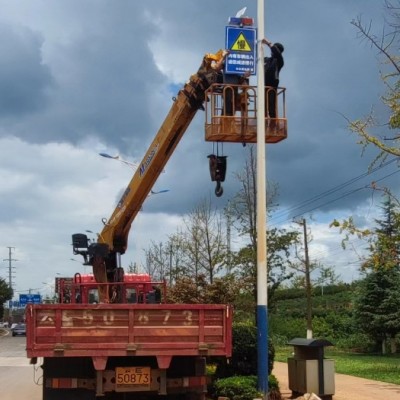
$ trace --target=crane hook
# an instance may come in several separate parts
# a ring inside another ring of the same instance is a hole
[[[221,197],[223,193],[223,188],[220,181],[217,181],[217,184],[215,190],[215,194],[217,197]]]
[[[217,197],[221,197],[223,193],[223,189],[220,182],[224,182],[226,173],[226,156],[220,156],[211,154],[208,156],[209,160],[209,164],[211,179],[212,181],[216,181],[217,183],[215,190],[215,194]]]

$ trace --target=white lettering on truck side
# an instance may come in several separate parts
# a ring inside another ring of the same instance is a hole
[[[139,323],[142,324],[147,324],[149,321],[149,316],[147,312],[140,312],[138,318]]]
[[[114,319],[114,312],[111,310],[106,310],[103,316],[103,320],[104,324],[108,326],[113,325]]]
[[[93,321],[93,315],[91,311],[92,310],[84,310],[83,312],[82,321],[83,319],[83,324],[89,326],[87,325],[92,325]]]
[[[81,326],[83,325],[87,327],[96,326],[101,321],[105,326],[109,326],[113,325],[115,319],[115,315],[113,310],[105,310],[99,314],[97,311],[95,315],[93,310],[62,310],[62,326],[65,327]],[[45,315],[41,320],[45,323],[47,319]],[[100,321],[95,321],[99,319],[100,317]]]
[[[165,325],[167,324],[169,319],[171,315],[171,311],[170,310],[166,310],[168,311],[165,311],[165,315],[163,323]]]
[[[61,315],[61,323],[62,327],[86,327],[113,326],[116,320],[116,316],[113,310],[74,309],[68,310],[63,309]],[[160,314],[149,311],[137,311],[135,318],[140,325],[146,325],[152,323],[166,325],[171,324],[189,326],[197,323],[198,316],[190,310],[184,310],[177,313],[170,310],[163,310],[163,314],[160,321]],[[38,326],[55,326],[56,322],[54,314],[50,312],[42,312],[38,321]]]
[[[62,326],[67,327],[72,327],[74,325],[73,322],[73,317],[68,315],[68,311],[62,311]]]
[[[188,310],[186,310],[182,312],[185,317],[185,320],[183,324],[186,325],[192,325],[192,311]]]

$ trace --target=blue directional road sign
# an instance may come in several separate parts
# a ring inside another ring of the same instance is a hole
[[[40,304],[41,302],[41,295],[39,294],[20,294],[19,297],[19,301],[20,307],[23,307],[27,305],[28,304]]]
[[[251,74],[255,74],[256,70],[256,28],[248,28],[233,26],[226,26],[226,47],[230,52],[226,60],[225,67],[225,73],[242,74],[249,71]]]

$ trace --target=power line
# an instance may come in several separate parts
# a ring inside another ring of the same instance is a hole
[[[314,211],[314,210],[322,207],[342,199],[359,191],[370,188],[369,184],[358,188],[345,193],[342,195],[330,201],[324,203],[320,205],[314,207],[308,210],[294,216],[293,218],[296,218],[308,212]],[[391,173],[375,181],[375,183],[383,180],[398,173],[400,173],[400,169]]]
[[[380,165],[380,166],[373,169],[369,173],[364,173],[330,189],[326,191],[316,195],[294,206],[288,208],[284,210],[278,212],[270,218],[270,223],[283,217],[286,218],[282,221],[275,224],[281,224],[285,222],[303,215],[306,213],[325,206],[357,192],[370,187],[367,185],[351,190],[332,200],[318,205],[310,209],[300,212],[293,217],[287,218],[286,215],[303,208],[346,187],[363,178],[399,160],[399,156],[389,161]],[[387,175],[382,178],[375,180],[375,183],[383,180],[399,172],[400,170],[396,170],[396,171]]]

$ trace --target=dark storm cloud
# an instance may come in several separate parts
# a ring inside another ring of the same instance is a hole
[[[140,161],[161,125],[181,84],[196,72],[204,53],[224,48],[226,20],[244,6],[248,6],[247,15],[257,17],[256,3],[237,0],[36,0],[0,0],[0,50],[0,181],[0,231],[4,246],[15,246],[18,261],[17,291],[54,278],[55,264],[58,272],[72,276],[79,264],[71,262],[70,233],[102,230],[102,218],[109,218],[131,177],[131,171],[124,165],[98,157],[97,152],[104,151],[130,161]],[[357,139],[348,132],[344,116],[355,119],[367,114],[383,93],[376,56],[367,43],[360,41],[350,21],[362,13],[367,23],[372,18],[379,35],[382,21],[382,0],[269,0],[265,3],[265,36],[285,45],[285,66],[281,74],[281,85],[287,88],[288,138],[284,142],[267,146],[267,178],[279,185],[278,210],[271,223],[278,225],[287,222],[299,212],[312,212],[315,218],[310,224],[315,241],[327,248],[339,247],[340,238],[327,240],[322,228],[333,219],[354,215],[356,221],[369,224],[380,198],[369,191],[361,190],[348,197],[343,194],[370,182],[396,170],[393,165],[378,176],[366,177],[303,207],[296,208],[299,204],[364,173],[375,154],[371,152],[361,159]],[[154,187],[154,191],[168,189],[167,193],[153,196],[146,200],[132,227],[129,248],[137,251],[126,254],[124,264],[144,262],[142,249],[150,245],[151,240],[162,241],[177,228],[183,214],[190,211],[205,197],[221,210],[240,188],[233,174],[242,170],[249,149],[238,144],[224,144],[223,153],[229,157],[223,197],[217,198],[214,193],[215,182],[211,182],[207,155],[216,151],[215,145],[204,142],[204,112],[198,112]],[[322,261],[331,266],[331,257]],[[41,265],[39,273],[31,265]]]
[[[0,52],[2,55],[0,58],[0,118],[4,120],[17,120],[27,114],[40,111],[46,106],[47,100],[47,93],[52,84],[52,77],[48,67],[42,64],[41,47],[43,43],[43,38],[38,34],[26,28],[11,27],[10,25],[0,22]]]
[[[268,147],[268,178],[278,183],[280,195],[278,201],[284,207],[293,206],[335,187],[367,171],[369,165],[376,155],[376,151],[369,151],[361,158],[361,148],[357,143],[357,137],[348,133],[346,117],[351,120],[360,118],[368,113],[372,105],[378,103],[384,89],[379,77],[379,64],[371,48],[357,38],[357,30],[349,22],[362,13],[366,22],[373,18],[379,27],[382,22],[382,3],[373,1],[359,2],[338,1],[334,2],[315,0],[306,2],[274,2],[274,16],[280,15],[290,22],[281,28],[277,25],[283,19],[267,17],[267,25],[271,31],[271,39],[282,41],[285,45],[285,65],[281,75],[281,84],[287,88],[288,138],[285,142]],[[351,208],[371,195],[367,190],[362,190],[337,201],[331,201],[345,190],[314,204],[321,206],[317,210],[332,210],[340,208]],[[365,185],[376,177],[366,177],[362,184]],[[347,190],[356,188],[353,184]],[[314,208],[310,206],[302,211]]]
[[[85,0],[55,3],[47,2],[47,20],[55,19],[55,25],[65,25],[65,32],[52,37],[50,28],[43,43],[40,23],[23,35],[8,32],[12,57],[5,57],[11,66],[7,73],[0,73],[0,80],[12,84],[15,90],[5,92],[21,99],[19,112],[30,111],[22,119],[7,121],[7,131],[30,142],[67,141],[77,145],[88,137],[94,137],[131,159],[140,160],[161,125],[172,100],[166,97],[163,105],[154,103],[155,98],[163,102],[162,93],[176,92],[180,87],[157,68],[150,44],[163,34],[164,51],[173,59],[179,51],[201,58],[204,53],[223,47],[226,20],[245,5],[240,1],[171,1],[149,0],[145,2]],[[357,39],[357,32],[349,22],[360,14],[381,22],[381,1],[310,0],[306,2],[270,0],[266,5],[266,36],[285,45],[285,66],[281,74],[281,84],[287,88],[287,109],[289,136],[285,142],[267,147],[268,178],[280,186],[280,203],[284,205],[303,200],[341,183],[366,170],[371,158],[361,159],[356,138],[349,135],[343,115],[351,119],[366,114],[382,92],[375,53]],[[171,202],[157,203],[163,211],[185,212],[192,207],[200,195],[213,195],[214,185],[210,181],[206,156],[213,151],[210,145],[203,142],[203,113],[199,114],[192,123],[166,169],[175,174],[163,174],[157,183],[184,195]],[[231,175],[242,168],[246,155],[240,147],[227,145],[228,171],[224,197],[228,197],[237,188]],[[186,78],[196,71],[186,67],[187,56],[180,65]],[[256,4],[250,3],[246,14],[256,17]],[[41,58],[42,47],[47,48],[47,58]],[[349,199],[348,203],[357,203],[360,198]],[[186,189],[196,183],[196,191]],[[13,103],[9,101],[7,105],[9,112]],[[0,96],[7,96],[2,90]]]
[[[154,132],[155,128],[150,118],[149,107],[151,95],[167,82],[155,66],[152,54],[148,46],[148,41],[158,32],[152,21],[144,16],[143,9],[130,2],[122,2],[117,8],[114,2],[93,2],[94,8],[83,7],[82,14],[76,17],[82,24],[78,30],[71,29],[71,39],[51,42],[50,65],[44,65],[40,55],[40,47],[39,34],[12,35],[4,29],[10,38],[8,46],[13,51],[8,51],[2,39],[3,54],[7,54],[0,65],[5,65],[1,71],[2,103],[8,105],[3,112],[37,111],[35,114],[9,124],[9,132],[30,142],[43,143],[54,141],[68,141],[76,144],[88,136],[97,137],[106,143],[125,150],[134,147],[140,137],[134,137],[142,130]],[[49,101],[46,105],[46,109],[38,109],[38,105],[43,105],[44,93],[50,82],[49,69],[53,68],[54,83],[48,95]],[[67,31],[70,24],[74,26],[77,22],[71,12],[62,17]]]

